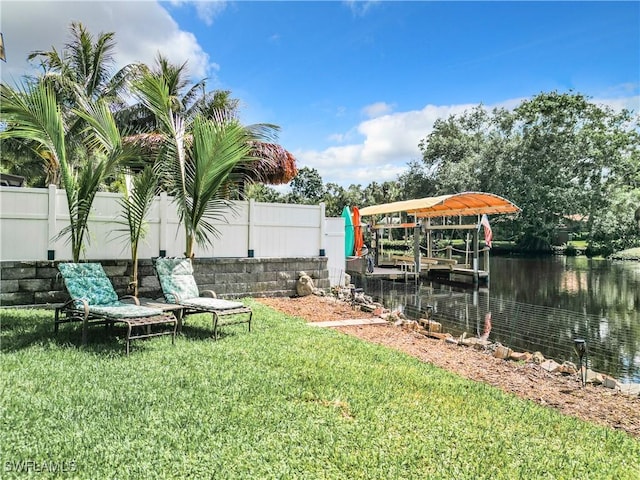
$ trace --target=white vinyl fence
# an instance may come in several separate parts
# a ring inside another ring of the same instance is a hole
[[[216,224],[219,234],[207,248],[196,247],[196,257],[299,257],[327,255],[332,269],[344,269],[344,228],[337,225],[342,219],[326,219],[324,204],[310,206],[300,205],[260,203],[251,200],[234,202],[226,215],[227,222],[222,221]],[[72,256],[67,238],[57,238],[58,233],[70,223],[65,192],[51,185],[48,189],[0,187],[0,261],[70,260]],[[121,194],[100,192],[95,198],[89,224],[89,242],[82,258],[103,260],[131,258],[126,226],[118,223],[123,221],[120,204]],[[184,231],[170,197],[163,193],[156,197],[148,217],[148,231],[139,250],[139,258],[148,258],[160,255],[181,256],[185,248]]]

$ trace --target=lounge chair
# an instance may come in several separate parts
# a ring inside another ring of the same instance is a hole
[[[247,323],[249,332],[251,331],[252,309],[239,302],[231,301],[217,298],[216,293],[208,289],[200,292],[193,275],[193,268],[190,258],[172,258],[160,257],[153,260],[155,270],[161,286],[166,303],[177,304],[184,306],[183,315],[179,317],[179,324],[178,328],[180,331],[182,324],[182,318],[187,315],[206,312],[212,314],[214,340],[218,337],[219,327],[232,324]]]
[[[76,321],[83,321],[82,338],[82,344],[86,345],[87,341],[89,324],[102,324],[110,326],[116,323],[123,323],[127,325],[126,342],[126,355],[130,350],[130,341],[134,339],[171,334],[174,344],[177,328],[177,318],[173,315],[166,314],[162,309],[140,306],[140,302],[136,297],[130,296],[119,299],[101,264],[97,263],[60,263],[58,267],[71,299],[55,309],[55,331],[58,332],[59,324]],[[165,325],[171,328],[153,331],[152,326]],[[122,302],[124,298],[129,298],[134,304]]]

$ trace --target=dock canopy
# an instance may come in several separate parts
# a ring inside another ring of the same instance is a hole
[[[515,213],[520,211],[519,207],[506,199],[494,194],[478,192],[465,192],[461,193],[396,202],[371,206],[360,209],[360,216],[367,216],[400,212],[404,212],[419,218],[424,218],[448,216],[466,216],[486,214],[498,214]]]

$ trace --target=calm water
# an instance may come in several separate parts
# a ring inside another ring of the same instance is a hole
[[[470,335],[487,335],[492,342],[499,342],[516,350],[541,351],[545,356],[560,362],[567,360],[579,363],[573,347],[575,337],[587,340],[589,367],[596,371],[606,373],[624,382],[640,382],[640,262],[627,262],[589,259],[585,257],[550,256],[539,258],[509,257],[492,257],[490,266],[491,274],[490,287],[477,290],[428,282],[417,286],[412,283],[394,282],[382,282],[365,278],[358,280],[367,293],[383,301],[389,307],[403,310],[409,317],[416,317],[431,307],[433,318],[443,324],[444,330],[456,335],[466,332]]]

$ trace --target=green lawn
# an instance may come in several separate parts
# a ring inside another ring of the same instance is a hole
[[[139,479],[145,478],[350,479],[482,479],[516,478],[535,479],[640,479],[640,442],[626,434],[573,419],[480,383],[469,381],[400,353],[329,330],[307,327],[302,320],[288,317],[253,302],[255,330],[247,334],[246,324],[227,328],[217,343],[207,337],[211,330],[208,317],[192,317],[173,347],[169,336],[134,342],[131,355],[124,356],[123,340],[103,335],[102,327],[91,328],[89,348],[77,348],[81,333],[78,325],[64,325],[57,337],[52,334],[53,315],[47,311],[2,310],[2,377],[1,478],[23,478],[27,475],[14,469],[39,468],[38,479],[54,476],[50,471],[65,468],[61,477]]]

